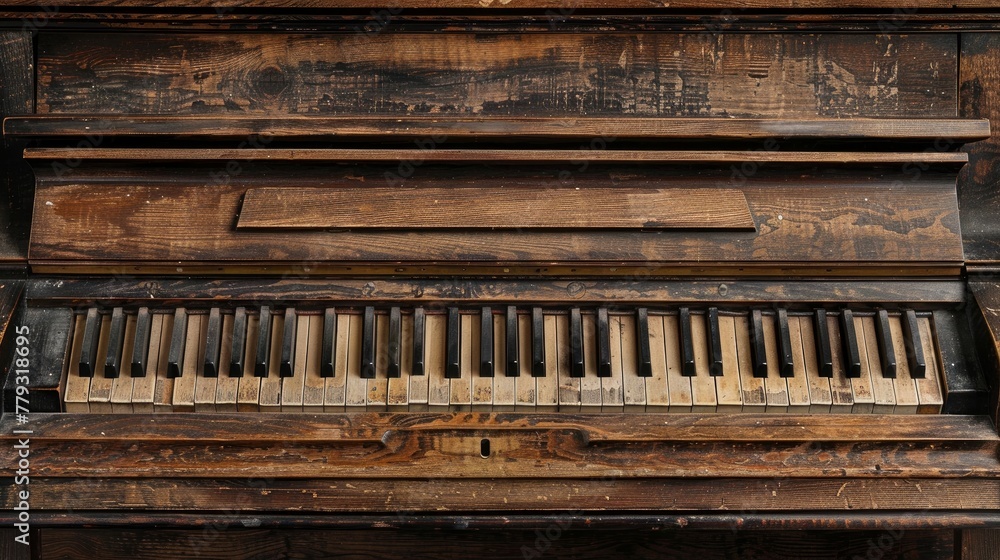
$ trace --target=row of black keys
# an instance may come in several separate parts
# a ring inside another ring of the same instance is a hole
[[[718,309],[713,307],[702,313],[693,313],[686,306],[678,309],[679,323],[678,339],[681,353],[683,376],[695,376],[695,352],[691,329],[691,320],[706,320],[708,337],[709,373],[714,376],[724,375]],[[792,377],[794,370],[787,310],[779,309],[773,314],[750,310],[750,344],[754,377],[766,377],[768,369],[764,338],[763,320],[777,321],[779,370],[781,377]],[[840,337],[846,377],[860,377],[862,369],[860,353],[852,310],[839,310]],[[905,309],[901,317],[904,334],[904,344],[911,375],[916,378],[924,378],[926,367],[915,312]],[[102,318],[95,307],[87,311],[79,371],[81,376],[92,377],[97,368],[96,359]],[[222,330],[221,310],[214,308],[209,311],[206,340],[206,354],[201,373],[207,377],[217,377],[222,366],[219,361]],[[121,307],[112,310],[110,338],[104,372],[106,377],[117,377],[121,371],[125,328],[125,312]],[[145,376],[152,314],[148,308],[139,308],[136,319],[136,333],[130,368],[133,377]],[[460,309],[447,308],[446,359],[445,378],[460,378]],[[834,370],[826,310],[816,309],[813,313],[819,375],[831,378]],[[877,310],[876,315],[877,340],[883,377],[895,378],[897,363],[891,337],[887,310]],[[230,377],[243,376],[248,313],[243,306],[234,310]],[[168,376],[181,376],[187,324],[185,308],[175,310],[168,360]],[[269,370],[272,309],[264,305],[259,312],[258,342],[254,365],[254,376],[267,377]],[[375,307],[364,307],[361,355],[361,377],[375,378]],[[582,317],[579,307],[569,311],[571,376],[583,378],[585,372]],[[612,376],[608,308],[601,308],[596,311],[597,333],[597,372],[600,377]],[[531,308],[532,377],[545,377],[546,365],[542,307]],[[493,377],[493,309],[484,306],[479,312],[481,317],[480,356],[480,376]],[[282,377],[292,376],[296,334],[296,310],[288,307],[285,311],[279,371]],[[321,376],[334,377],[335,341],[337,313],[332,307],[324,311]],[[638,375],[652,377],[647,308],[636,308]],[[506,311],[506,376],[518,376],[520,371],[517,329],[517,306],[507,306]],[[401,308],[393,307],[389,310],[388,377],[400,377]],[[413,310],[412,375],[424,375],[424,336],[425,310],[418,307]]]

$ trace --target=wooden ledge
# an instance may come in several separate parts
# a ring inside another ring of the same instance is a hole
[[[645,414],[471,413],[359,413],[183,413],[139,415],[49,413],[32,415],[33,438],[39,441],[94,442],[126,441],[167,442],[328,442],[381,443],[405,433],[445,434],[496,433],[532,433],[550,431],[576,434],[589,442],[891,442],[895,443],[940,442],[974,442],[996,444],[1000,439],[988,417],[952,415],[852,415],[682,414],[649,413]],[[6,435],[17,428],[12,415],[5,415],[0,423]]]
[[[986,119],[815,119],[635,118],[576,117],[568,118],[484,117],[302,117],[266,118],[196,116],[58,116],[8,117],[4,122],[4,134],[13,137],[182,137],[220,139],[245,139],[256,135],[270,139],[296,139],[311,138],[328,141],[332,137],[386,137],[424,139],[434,146],[451,140],[541,138],[561,139],[624,138],[655,140],[758,140],[767,138],[944,141],[946,150],[957,148],[959,144],[990,138],[990,122]]]
[[[23,153],[24,158],[30,160],[82,160],[136,162],[170,161],[175,162],[248,161],[287,162],[379,162],[414,161],[440,163],[482,162],[508,164],[522,163],[585,162],[616,164],[649,163],[672,164],[739,164],[745,162],[785,164],[903,164],[912,163],[961,165],[968,161],[968,153],[953,152],[790,152],[751,150],[738,151],[649,150],[451,149],[237,149],[128,148],[26,148]]]

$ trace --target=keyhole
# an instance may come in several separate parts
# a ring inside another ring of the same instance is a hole
[[[490,439],[481,439],[480,450],[482,458],[488,458],[491,452],[490,447]]]

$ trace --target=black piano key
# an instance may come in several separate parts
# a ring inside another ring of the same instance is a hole
[[[125,323],[124,311],[121,307],[113,308],[110,329],[109,340],[104,367],[104,375],[108,378],[115,378],[119,377],[124,339]]]
[[[480,371],[479,375],[482,377],[494,377],[493,313],[491,307],[484,307],[481,312],[480,339]]]
[[[895,378],[897,373],[897,364],[894,347],[892,341],[888,313],[885,309],[881,309],[877,311],[875,324],[880,362],[883,377],[890,378]]]
[[[506,362],[505,375],[509,377],[517,377],[520,375],[519,362],[519,343],[518,330],[517,311],[515,306],[508,306],[506,312],[506,320],[505,333],[506,343],[505,347],[506,355]]]
[[[652,371],[649,336],[648,315],[648,310],[645,308],[638,308],[636,312],[637,333],[636,338],[638,364],[637,369],[639,377],[652,377]]]
[[[814,313],[814,333],[819,376],[829,378],[833,376],[833,366],[831,340],[829,333],[827,319],[825,310],[821,309],[816,309]]]
[[[539,306],[532,309],[531,321],[532,337],[532,368],[531,372],[533,377],[544,377],[546,372],[545,358],[544,325],[543,311]]]
[[[696,375],[694,352],[693,339],[692,333],[690,309],[686,307],[682,307],[679,311],[679,329],[678,334],[680,346],[682,367],[681,372],[683,376],[692,376]]]
[[[610,377],[612,372],[610,350],[610,330],[608,312],[607,308],[599,308],[597,314],[597,322],[598,372],[598,377]]]
[[[461,347],[461,324],[459,310],[455,307],[451,307],[447,309],[446,338],[446,353],[445,378],[452,379],[456,379],[461,377],[460,363]]]
[[[186,344],[187,318],[187,314],[184,308],[175,309],[173,327],[170,342],[170,347],[168,353],[167,376],[175,378],[181,376],[183,372],[183,366],[184,352]]]
[[[131,368],[131,377],[144,377],[146,374],[148,352],[152,325],[150,313],[148,307],[141,307],[137,313],[135,336],[132,355]]]
[[[247,319],[245,307],[237,307],[234,312],[233,331],[229,372],[229,377],[242,377],[244,372],[244,366],[246,347]]]
[[[713,376],[720,376],[724,374],[722,351],[721,335],[719,321],[718,309],[714,307],[710,307],[707,314],[708,332],[709,354],[709,373]]]
[[[221,311],[217,308],[211,308],[209,315],[206,337],[205,355],[202,373],[203,377],[218,377],[219,369],[219,357],[221,342]]]
[[[296,311],[292,308],[286,308],[284,318],[279,373],[280,377],[289,377],[293,376],[294,370],[294,361],[296,338],[296,330],[297,316]]]
[[[760,310],[753,310],[751,313],[751,327],[750,331],[751,341],[751,351],[753,367],[753,377],[766,378],[768,373],[768,366],[766,354],[762,314]]]
[[[583,339],[582,316],[579,308],[571,308],[570,313],[570,377],[585,377],[585,369]]]
[[[858,343],[853,314],[850,310],[845,309],[841,311],[840,318],[841,338],[843,349],[843,359],[846,377],[851,378],[859,378],[861,375],[861,366],[860,351]]]
[[[423,307],[418,307],[414,309],[413,325],[412,348],[412,375],[425,375],[424,346],[425,320],[425,313]]]
[[[794,377],[794,365],[790,331],[787,313],[785,309],[777,309],[778,333],[778,341],[779,375],[782,377]]]
[[[335,308],[326,308],[324,312],[323,332],[321,349],[321,377],[331,377],[335,376],[335,358],[336,336],[336,313]]]
[[[388,349],[388,356],[387,377],[392,378],[401,378],[400,357],[401,323],[401,311],[399,307],[393,307],[390,309],[389,322]]]
[[[87,313],[85,323],[84,335],[80,358],[79,369],[79,375],[83,377],[93,377],[96,367],[96,358],[98,347],[99,334],[101,325],[101,318],[96,308],[90,308]]]
[[[906,310],[902,318],[902,324],[904,332],[904,343],[910,375],[914,378],[924,378],[926,374],[926,364],[916,316],[914,310]]]
[[[362,378],[369,379],[375,379],[375,310],[373,306],[368,306],[364,308],[362,328],[362,336],[360,374]]]
[[[260,311],[258,329],[258,340],[256,350],[254,373],[255,377],[267,377],[269,374],[269,364],[271,341],[271,330],[272,324],[270,307],[266,306],[262,306]]]

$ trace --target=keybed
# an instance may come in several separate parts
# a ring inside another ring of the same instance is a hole
[[[145,413],[153,412],[513,411],[609,412],[940,413],[945,393],[935,348],[932,317],[909,310],[839,311],[771,309],[728,310],[715,307],[663,309],[553,308],[508,306],[434,309],[368,306],[307,309],[262,307],[257,308],[87,309],[76,312],[71,336],[64,405],[66,412]]]

